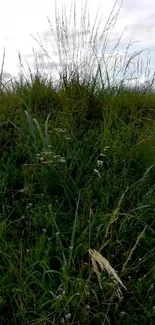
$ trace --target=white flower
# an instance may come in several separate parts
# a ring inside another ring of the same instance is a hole
[[[121,311],[120,314],[121,317],[125,316],[127,314],[123,311]]]
[[[59,158],[60,158],[60,155],[54,155],[53,158],[56,158],[54,159]]]
[[[58,162],[65,163],[66,161],[67,160],[63,157],[60,157],[58,160]]]
[[[32,203],[28,203],[27,205],[27,209],[28,208],[32,206]]]
[[[65,315],[66,320],[67,319],[70,319],[71,317],[71,313],[69,313]]]
[[[64,324],[65,323],[65,319],[63,317],[60,321],[61,324]]]
[[[48,231],[46,229],[42,229],[43,233],[44,232]]]
[[[97,164],[98,166],[102,166],[103,165],[103,161],[99,160],[97,160]]]
[[[59,295],[57,296],[56,297],[57,300],[62,300],[62,295]]]

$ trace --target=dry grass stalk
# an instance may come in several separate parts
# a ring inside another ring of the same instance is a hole
[[[117,207],[112,214],[110,218],[110,220],[108,224],[105,236],[105,239],[109,238],[108,237],[111,225],[118,220],[120,211],[120,208],[126,193],[128,190],[128,186],[122,195],[118,203],[118,206]]]
[[[147,227],[146,225],[143,230],[138,236],[135,244],[131,250],[129,255],[122,268],[122,273],[125,271],[127,263],[128,263],[131,258],[131,257],[139,242],[145,231]]]
[[[126,288],[119,277],[116,272],[112,267],[107,259],[100,254],[99,252],[94,249],[89,249],[88,251],[91,257],[92,265],[93,265],[93,269],[97,276],[99,281],[99,283],[101,283],[100,274],[101,272],[99,271],[101,270],[99,269],[103,270],[107,271],[108,275],[113,279],[114,284],[118,283],[126,290],[127,290]],[[98,267],[100,266],[100,269]]]

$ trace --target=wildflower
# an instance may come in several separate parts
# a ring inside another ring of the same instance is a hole
[[[40,161],[43,161],[44,159],[44,157],[39,157]]]
[[[58,289],[58,291],[62,291],[62,287],[60,286]]]
[[[63,317],[60,321],[61,324],[64,324],[65,323],[65,319]]]
[[[97,160],[97,162],[98,166],[102,166],[103,165],[103,161],[99,160]]]
[[[69,246],[69,249],[72,250],[73,248],[73,246]]]
[[[123,311],[121,311],[120,314],[121,317],[123,317],[127,314]]]
[[[58,160],[58,162],[65,163],[66,161],[67,160],[63,157],[60,157]]]
[[[30,208],[32,205],[32,203],[28,203],[27,206],[27,208]]]
[[[59,158],[60,158],[60,155],[54,155],[53,158],[56,158],[54,159]]]
[[[48,231],[46,229],[42,229],[43,233],[44,232]]]
[[[57,296],[56,297],[57,300],[62,300],[62,295],[59,295]]]
[[[66,320],[67,319],[70,319],[71,317],[71,313],[69,313],[65,315]]]

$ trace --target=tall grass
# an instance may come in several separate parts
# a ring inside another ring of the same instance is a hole
[[[154,149],[155,145],[154,116],[155,95],[151,84],[143,89],[124,85],[130,63],[137,55],[128,56],[129,46],[126,51],[121,74],[122,78],[116,88],[116,60],[114,60],[113,73],[110,73],[107,62],[105,62],[109,30],[114,27],[120,9],[112,16],[115,5],[101,35],[96,18],[90,33],[90,21],[86,19],[86,6],[81,21],[81,32],[76,27],[76,7],[74,2],[73,11],[73,30],[70,36],[69,24],[65,15],[60,20],[56,9],[56,43],[60,61],[59,84],[55,85],[52,79],[43,77],[38,66],[36,75],[29,68],[29,77],[21,73],[19,80],[14,81],[11,89],[2,90],[0,96],[0,122],[1,126],[0,151],[0,285],[0,324],[79,324],[124,324],[154,324],[155,320],[154,268],[155,262],[155,224],[154,220],[155,206],[154,196],[155,162]],[[98,45],[103,43],[102,56],[98,56]],[[78,52],[80,44],[84,44],[84,51]],[[112,53],[115,58],[116,45]],[[80,70],[79,60],[83,63]]]
[[[39,37],[32,36],[36,41],[40,47],[40,52],[36,54],[36,73],[38,73],[38,66],[45,70],[49,76],[50,72],[50,67],[56,69],[60,80],[64,87],[72,80],[94,84],[94,86],[101,85],[103,89],[108,87],[110,90],[113,86],[120,85],[135,85],[143,74],[145,74],[145,78],[149,83],[154,84],[154,73],[151,77],[150,62],[149,55],[145,62],[141,55],[146,49],[143,49],[138,51],[132,50],[136,42],[129,42],[124,49],[124,55],[119,47],[123,36],[125,32],[125,28],[114,44],[111,38],[113,31],[117,22],[123,1],[116,0],[111,10],[106,22],[103,15],[101,14],[99,8],[93,21],[90,20],[90,16],[87,1],[81,7],[81,15],[80,22],[77,16],[77,5],[76,0],[72,2],[70,9],[64,5],[61,9],[61,14],[56,3],[55,10],[55,24],[47,17],[49,24],[49,30],[45,35],[45,42]],[[54,61],[51,53],[58,57]],[[56,72],[51,76],[54,77]],[[48,45],[50,47],[48,52]]]

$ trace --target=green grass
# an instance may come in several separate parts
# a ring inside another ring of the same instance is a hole
[[[0,90],[0,123],[1,127],[0,150],[0,324],[8,325],[12,324],[23,325],[28,324],[105,325],[155,324],[155,318],[155,182],[155,92],[148,88],[144,91],[139,88],[126,87],[121,84],[117,87],[104,86],[97,79],[85,78],[79,81],[79,72],[69,77],[62,71],[59,87],[53,86],[52,79],[48,80],[36,74],[29,80],[14,82],[12,90]],[[90,252],[95,249],[106,259],[122,281],[123,287],[108,271],[107,266],[99,264],[100,255],[96,255],[98,259],[95,269]]]
[[[56,102],[47,109],[48,119],[44,119],[44,112],[41,112],[40,97],[36,98],[36,113],[39,117],[35,119],[33,109],[29,103],[29,98],[33,98],[33,86],[18,97],[19,88],[13,93],[1,98],[1,123],[2,127],[0,172],[1,176],[0,204],[1,208],[0,226],[1,292],[0,296],[1,324],[61,324],[64,320],[66,324],[99,324],[141,324],[153,324],[155,319],[155,296],[153,292],[155,256],[155,234],[154,221],[155,203],[154,198],[155,162],[154,147],[155,137],[153,113],[150,108],[155,100],[154,92],[143,94],[139,91],[121,89],[120,93],[116,96],[105,91],[95,94],[85,85],[82,90],[87,96],[82,97],[83,105],[79,104],[79,111],[68,113],[72,97],[67,90],[55,92],[51,89],[59,104],[59,109]],[[97,249],[118,273],[127,290],[122,289],[123,301],[118,295],[118,288],[104,270],[101,274],[101,284],[93,271],[90,258],[88,248]],[[77,90],[75,103],[78,107],[80,93]],[[112,104],[104,109],[109,95]],[[12,103],[15,112],[14,117],[10,108]],[[93,103],[90,114],[90,99]],[[94,120],[96,109],[99,114]],[[25,112],[21,106],[25,104]],[[86,110],[81,114],[82,107]],[[45,95],[47,90],[44,83]]]

